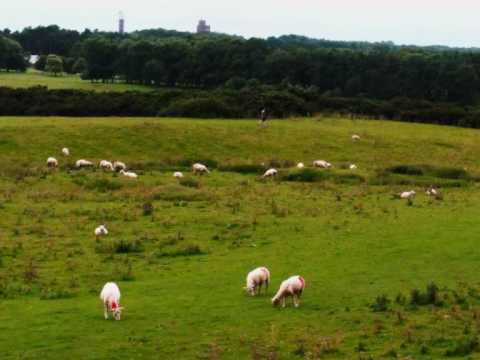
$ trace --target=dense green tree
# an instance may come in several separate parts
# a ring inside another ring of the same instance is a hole
[[[63,62],[62,58],[54,54],[49,54],[51,55],[48,55],[46,60],[45,71],[57,76],[63,72]]]
[[[76,74],[82,74],[86,72],[88,67],[87,62],[84,57],[81,57],[77,59],[73,65],[72,70],[73,73]]]

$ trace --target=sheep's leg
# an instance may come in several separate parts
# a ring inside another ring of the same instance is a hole
[[[294,305],[297,309],[299,305],[299,299],[297,295],[294,295],[293,298]]]
[[[108,304],[106,303],[104,303],[104,316],[105,320],[108,320]]]
[[[286,306],[286,302],[285,295],[282,299],[282,308],[285,308]]]
[[[267,280],[266,279],[265,286],[265,294],[269,293],[268,292],[269,281]]]

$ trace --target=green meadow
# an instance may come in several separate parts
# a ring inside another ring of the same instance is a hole
[[[480,322],[480,258],[478,247],[480,229],[479,134],[477,130],[391,122],[321,118],[270,121],[263,129],[253,120],[209,120],[132,118],[13,118],[0,118],[0,351],[2,359],[356,359],[398,358],[405,359],[478,358]],[[282,280],[299,273],[307,281],[300,307],[273,308],[270,301]],[[116,281],[122,293],[121,305],[125,307],[121,321],[104,321],[99,292],[106,281]],[[268,294],[250,298],[242,291],[248,271],[263,265],[269,267],[272,278]],[[74,170],[73,163],[82,158],[97,162],[103,159],[123,161],[140,176],[137,181],[95,168]],[[209,165],[211,174],[193,177],[189,168],[195,161]],[[411,204],[394,198],[394,194],[413,189],[418,193]],[[93,231],[99,224],[106,224],[110,234],[96,242]],[[311,163],[322,158],[334,164],[330,170],[312,169]],[[437,199],[425,196],[426,186],[436,185],[443,196]],[[272,165],[280,171],[276,179],[261,179],[263,172]],[[46,158],[55,156],[61,164],[57,170],[46,169]],[[173,171],[183,171],[186,177],[181,182],[172,177]],[[60,154],[63,147],[71,149],[69,159]],[[305,162],[306,170],[295,169],[297,162]],[[18,75],[0,74],[0,81]],[[360,134],[361,141],[352,141],[351,134]],[[353,162],[359,169],[347,169]]]

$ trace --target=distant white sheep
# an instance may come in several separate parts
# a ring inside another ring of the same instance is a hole
[[[313,162],[313,166],[316,167],[327,169],[332,167],[332,164],[324,160],[317,160]]]
[[[121,176],[122,175],[129,178],[133,179],[137,179],[138,177],[138,175],[136,173],[128,171],[129,172],[122,170],[120,172]]]
[[[361,138],[359,135],[355,134],[353,135],[351,136],[353,137],[351,137],[353,141],[359,141]]]
[[[92,167],[93,165],[93,163],[84,159],[79,159],[81,160],[77,160],[75,164],[76,168],[88,167]]]
[[[269,270],[265,267],[260,267],[255,269],[248,273],[246,280],[246,287],[244,288],[251,296],[255,296],[255,295],[260,293],[262,285],[265,285],[265,292],[267,292],[270,279],[270,274]]]
[[[192,170],[194,175],[198,175],[197,174],[201,175],[205,173],[210,173],[210,172],[207,167],[207,166],[204,165],[199,163],[195,163],[194,165],[193,163]]]
[[[282,302],[282,307],[285,307],[285,298],[291,296],[293,299],[293,303],[295,307],[299,307],[299,300],[303,292],[305,285],[305,280],[300,276],[296,275],[289,278],[281,283],[280,287],[276,294],[271,300],[273,305],[276,306]]]
[[[269,169],[264,173],[262,177],[265,178],[271,178],[275,177],[278,173],[279,172],[275,169],[271,168],[272,169]]]
[[[406,191],[401,193],[400,196],[401,199],[413,200],[414,196],[415,198],[416,192],[413,190],[409,191]]]
[[[299,169],[303,169],[305,167],[304,163],[301,162],[297,164],[297,168]]]
[[[113,166],[114,170],[120,172],[122,170],[126,170],[127,168],[125,163],[119,161],[115,161],[113,164]]]
[[[47,160],[47,166],[50,168],[54,168],[58,167],[58,163],[57,159],[56,159],[53,157],[49,157]]]
[[[358,168],[357,165],[353,164],[352,163],[349,167],[350,170],[356,170]]]
[[[180,179],[184,177],[183,173],[181,172],[177,172],[179,171],[175,172],[174,171],[173,177],[174,177],[178,179]]]
[[[114,169],[113,164],[109,161],[105,160],[101,160],[99,164],[99,167],[104,170],[113,171]]]
[[[104,306],[104,316],[105,320],[108,320],[108,313],[111,312],[115,320],[120,320],[121,316],[122,307],[120,307],[120,298],[121,296],[119,288],[116,283],[111,282],[107,282],[104,286],[100,294],[100,298]]]
[[[430,186],[426,191],[426,195],[429,196],[435,197],[439,194],[438,190],[437,190],[432,186]]]
[[[97,241],[100,237],[102,237],[108,235],[109,232],[108,231],[105,225],[101,225],[97,227],[94,232]]]
[[[70,154],[70,153],[69,149],[65,147],[65,148],[62,149],[62,152],[64,156],[69,156]]]

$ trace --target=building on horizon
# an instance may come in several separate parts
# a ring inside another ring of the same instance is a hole
[[[124,17],[123,12],[120,12],[119,15],[118,30],[119,34],[123,35],[125,32],[125,21]]]
[[[197,34],[207,34],[211,32],[211,28],[208,24],[207,26],[206,20],[201,19],[198,24],[197,27]]]

